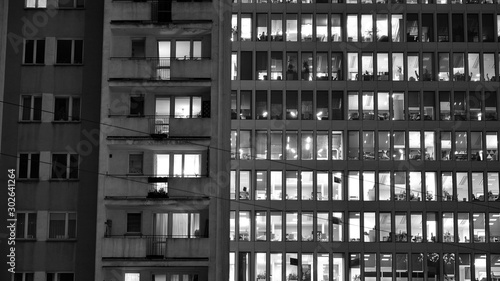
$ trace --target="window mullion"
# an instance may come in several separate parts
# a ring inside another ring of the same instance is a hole
[[[68,219],[69,221],[69,213],[65,213],[65,231],[64,235],[66,239],[69,238],[68,227],[69,223]]]
[[[69,179],[70,177],[70,168],[71,158],[71,154],[68,153],[66,159],[67,157],[66,162],[66,179]],[[69,121],[69,118],[68,119]]]
[[[70,61],[71,59],[71,64],[74,64],[75,50],[75,40],[71,40],[71,56]]]
[[[29,153],[28,155],[27,170],[27,178],[31,178],[31,159],[32,153]]]
[[[68,100],[68,121],[73,121],[73,116],[72,112],[73,106],[72,107],[73,103],[73,98],[71,95]]]
[[[33,121],[34,119],[34,96],[30,96],[30,100],[29,117],[29,121]],[[30,158],[30,155],[27,157]],[[36,61],[36,59],[33,60]],[[29,163],[29,160],[28,161]]]

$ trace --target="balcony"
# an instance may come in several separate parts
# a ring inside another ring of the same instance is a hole
[[[172,198],[178,197],[209,196],[213,196],[217,194],[212,192],[212,187],[217,186],[211,183],[211,179],[207,177],[189,178],[172,177],[168,179],[169,188],[168,195]]]
[[[206,58],[195,58],[191,59],[179,58],[161,58],[156,57],[152,58],[111,58],[108,71],[108,76],[110,80],[136,80],[157,81],[180,80],[210,80],[211,76],[211,60]]]
[[[158,115],[149,117],[149,131],[152,136],[158,138],[165,138],[169,137],[173,138],[177,137],[194,138],[207,138],[211,136],[211,118],[198,118],[198,116],[181,116],[183,117],[174,116]],[[201,114],[203,117],[206,113]],[[210,114],[208,111],[208,117]]]
[[[212,20],[213,10],[213,3],[210,1],[197,2],[199,1],[187,1],[179,2],[175,1],[143,0],[136,0],[132,1],[113,1],[111,8],[111,22],[139,22],[166,23],[174,21],[207,21]]]
[[[108,176],[106,179],[106,186],[104,192],[105,198],[110,199],[134,200],[157,199],[173,199],[183,197],[189,197],[212,196],[211,188],[216,185],[211,185],[211,179],[207,177],[168,177],[146,176]]]
[[[155,259],[182,258],[209,258],[209,239],[205,237],[200,238],[196,237],[187,238],[175,238],[171,236],[111,236],[103,239],[102,250],[102,258],[135,258],[142,259],[146,258]]]
[[[134,1],[114,1],[111,4],[112,6],[110,10],[111,14],[110,18],[113,21],[151,21],[152,17],[152,6],[150,2],[142,1],[144,2]]]
[[[211,20],[214,13],[213,5],[213,1],[206,1],[200,2],[196,1],[186,2],[187,1],[182,2],[172,1],[172,21],[190,21]]]

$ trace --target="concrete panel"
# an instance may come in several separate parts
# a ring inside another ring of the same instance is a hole
[[[147,2],[133,2],[117,1],[113,1],[111,7],[111,12],[110,21],[121,21],[125,20],[132,21],[147,21],[151,20],[151,3]]]
[[[213,6],[216,2],[192,2],[194,1],[186,2],[182,2],[172,1],[172,18],[175,22],[175,20],[211,20],[214,13]]]
[[[207,59],[205,60],[171,60],[171,75],[172,79],[181,78],[211,78],[211,74],[212,60]]]
[[[212,132],[211,127],[211,118],[195,118],[191,119],[179,118],[171,118],[170,121],[170,133],[169,131],[171,137],[193,137],[191,136],[200,137],[207,137],[211,136]]]
[[[108,136],[127,136],[148,137],[149,135],[149,119],[145,118],[137,117],[130,118],[126,117],[125,118],[121,117],[116,117],[108,119],[107,124],[111,124],[108,131]]]
[[[147,177],[114,177],[108,176],[105,181],[105,185],[104,196],[117,196],[140,197],[146,197],[151,185],[147,181]]]
[[[210,243],[208,238],[186,239],[182,239],[179,238],[175,239],[167,239],[166,252],[166,257],[170,258],[171,257],[193,257],[202,258],[204,257],[209,258],[209,252]]]
[[[108,72],[109,78],[124,78],[147,79],[152,79],[157,76],[156,71],[157,60],[133,60],[126,58],[124,59],[116,58],[110,60],[109,64],[109,68]]]
[[[146,239],[139,237],[120,237],[118,238],[104,238],[102,246],[102,258],[111,257],[146,257]]]
[[[169,179],[169,188],[168,193],[171,198],[178,197],[183,197],[212,196],[216,192],[211,192],[212,188],[211,178],[204,177],[198,178],[179,178],[173,177]]]

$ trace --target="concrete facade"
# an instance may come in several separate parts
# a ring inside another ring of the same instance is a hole
[[[220,265],[228,264],[227,217],[229,210],[228,192],[229,188],[229,153],[222,148],[229,146],[229,101],[227,97],[229,65],[229,40],[224,34],[230,13],[230,5],[224,1],[151,1],[139,2],[105,0],[101,112],[101,133],[97,230],[96,280],[139,280],[143,281],[164,280],[227,280],[228,268]]]

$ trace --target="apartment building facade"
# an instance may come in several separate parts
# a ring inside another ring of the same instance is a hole
[[[103,5],[97,1],[27,0],[23,1],[2,1],[2,7],[4,35],[1,40],[5,47],[2,51],[2,103],[1,168],[6,179],[8,170],[15,170],[15,194],[8,193],[10,197],[15,199],[15,217],[7,217],[17,219],[15,244],[7,244],[8,229],[4,227],[2,238],[2,253],[6,253],[3,259],[0,279],[21,281],[38,280],[56,281],[69,280],[90,280],[94,279],[95,236],[87,234],[95,232],[99,127],[99,107],[101,67],[102,23],[94,18],[102,18]],[[7,264],[12,260],[7,255],[13,251],[9,248],[14,247],[15,265]],[[7,215],[8,200],[3,200],[5,208],[2,214]],[[7,195],[7,180],[3,181],[5,188],[2,197]],[[7,268],[12,268],[16,274],[9,272]]]
[[[231,108],[231,147],[230,280],[305,280],[366,281],[383,280],[500,280],[500,220],[498,142],[500,123],[498,119],[499,75],[500,3],[495,1],[399,0],[304,0],[300,1],[234,0],[232,11]]]
[[[201,280],[226,280],[228,272],[228,232],[227,215],[229,210],[229,151],[223,147],[229,147],[230,120],[229,115],[229,75],[230,41],[224,33],[229,34],[230,6],[226,1],[117,1],[105,0],[101,112],[101,138],[99,168],[96,271],[95,280],[159,281],[164,280],[188,281]]]

